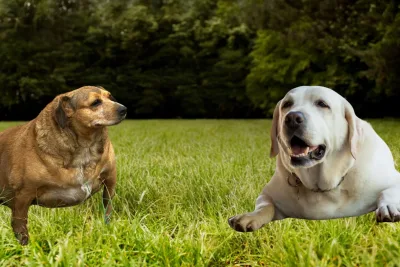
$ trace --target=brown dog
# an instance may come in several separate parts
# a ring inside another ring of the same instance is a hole
[[[27,244],[29,238],[27,224],[29,206],[35,204],[49,208],[73,206],[82,203],[104,185],[103,198],[103,204],[105,208],[105,219],[107,224],[112,211],[111,200],[114,196],[116,180],[116,171],[114,151],[106,130],[106,126],[118,124],[126,117],[127,108],[115,101],[111,94],[102,88],[86,86],[76,90],[57,96],[35,119],[23,125],[8,129],[0,134],[0,202],[12,209],[12,227],[18,241],[23,245]]]

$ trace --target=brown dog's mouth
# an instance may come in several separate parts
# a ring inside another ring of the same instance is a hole
[[[111,126],[116,125],[122,122],[125,117],[122,117],[124,118],[111,122],[97,122],[93,124],[95,128],[96,127],[100,127]]]
[[[325,154],[326,148],[326,146],[322,144],[320,145],[314,146],[307,144],[304,140],[294,135],[290,141],[291,154],[290,155],[292,159],[292,160],[309,159],[319,160],[322,159]]]

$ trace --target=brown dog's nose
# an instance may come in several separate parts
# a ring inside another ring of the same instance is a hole
[[[121,105],[122,106],[118,108],[118,112],[121,117],[125,116],[127,113],[127,108],[125,106]]]
[[[301,112],[290,112],[286,115],[285,120],[285,122],[286,126],[292,129],[295,129],[299,127],[305,120],[304,114]]]

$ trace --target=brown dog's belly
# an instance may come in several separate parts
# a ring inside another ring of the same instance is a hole
[[[89,198],[94,194],[99,191],[100,188],[97,185],[94,189],[92,185],[88,183],[82,185],[72,186],[64,188],[58,187],[48,187],[45,189],[41,189],[42,193],[36,198],[32,204],[36,204],[45,207],[52,208],[63,207],[67,207],[77,205],[83,202]]]

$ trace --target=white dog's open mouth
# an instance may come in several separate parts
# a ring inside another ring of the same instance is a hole
[[[300,161],[297,163],[301,163],[301,161],[315,159],[313,160],[318,160],[322,159],[325,154],[326,149],[326,145],[320,145],[314,146],[307,144],[304,140],[294,135],[290,141],[291,154],[290,154],[292,161]]]

